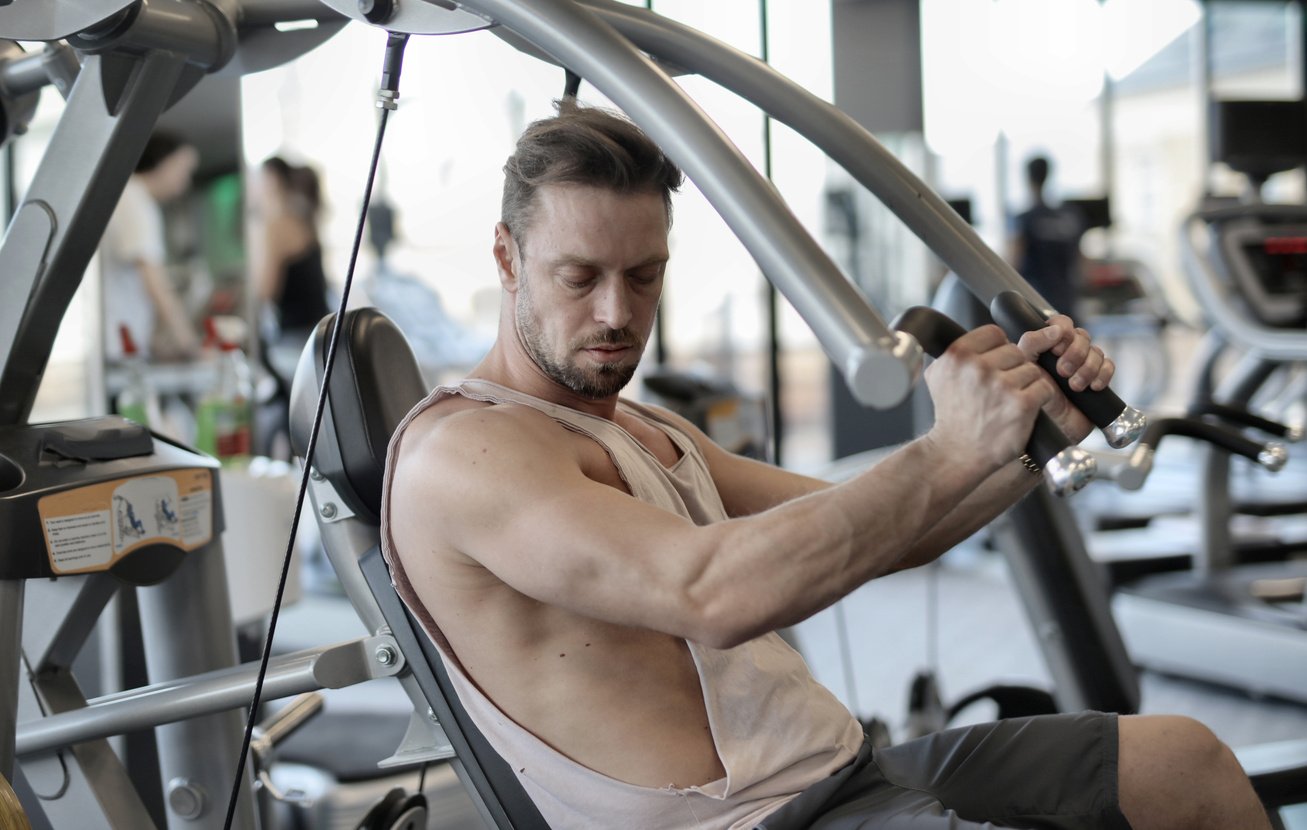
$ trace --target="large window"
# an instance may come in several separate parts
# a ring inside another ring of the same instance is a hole
[[[499,290],[490,256],[493,224],[498,220],[503,163],[525,123],[551,113],[551,102],[564,91],[564,71],[517,51],[490,32],[413,39],[407,50],[400,108],[388,127],[379,192],[396,207],[399,239],[387,253],[386,270],[416,279],[462,342],[487,343],[497,322]],[[342,280],[360,202],[375,122],[372,102],[384,40],[380,31],[350,25],[332,40],[291,64],[244,79],[245,160],[251,167],[273,153],[315,166],[322,175],[328,206],[324,239],[330,277]],[[670,366],[729,380],[750,395],[767,393],[767,286],[750,256],[691,181],[675,202],[671,263],[662,311],[665,353]],[[830,95],[829,10],[794,0],[769,2],[770,56],[775,66],[821,96]],[[822,456],[826,446],[813,432],[821,427],[825,369],[813,339],[782,302],[781,329],[787,354],[786,427],[804,452]],[[801,221],[819,233],[825,164],[820,154],[785,128],[772,131],[774,180]],[[657,0],[654,9],[755,55],[760,53],[760,4],[755,0],[722,0],[709,4],[685,0]],[[756,108],[698,76],[678,80],[758,169],[763,168],[763,116]],[[364,302],[379,266],[372,252],[365,251],[358,266]],[[459,374],[476,355],[465,350],[449,361],[433,356],[443,378]],[[583,84],[579,97],[587,104],[609,105],[594,88]],[[410,316],[414,325],[436,326],[440,320]],[[654,363],[652,346],[644,365]]]
[[[1177,233],[1181,221],[1205,192],[1235,193],[1240,185],[1229,172],[1207,162],[1202,67],[1210,65],[1212,93],[1217,97],[1298,97],[1303,69],[1298,5],[1278,3],[1103,0],[922,0],[926,140],[935,157],[935,184],[944,193],[971,196],[981,234],[1000,251],[1006,249],[1010,217],[1031,203],[1025,180],[1025,161],[1041,153],[1055,162],[1049,191],[1054,200],[1110,195],[1114,225],[1109,232],[1088,233],[1082,246],[1087,255],[1137,261],[1170,311],[1186,324],[1202,325],[1179,264]],[[1301,192],[1301,176],[1282,176],[1272,183],[1271,198],[1296,198]],[[1204,56],[1205,27],[1210,35],[1209,54]]]

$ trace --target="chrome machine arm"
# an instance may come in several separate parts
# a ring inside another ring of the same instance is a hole
[[[904,336],[897,336],[801,225],[775,191],[690,98],[655,64],[592,9],[568,0],[463,0],[457,6],[498,24],[586,79],[641,125],[688,174],[730,226],[766,274],[809,324],[827,353],[844,374],[856,398],[865,405],[886,409],[904,400],[920,373],[921,349]],[[399,0],[394,17],[372,23],[412,33],[430,32],[449,11],[430,1]],[[365,21],[354,0],[323,0],[343,14]]]
[[[1017,292],[1046,316],[1055,311],[1007,262],[982,241],[973,229],[928,186],[851,117],[789,79],[764,62],[691,28],[648,11],[609,0],[579,0],[653,57],[680,70],[694,72],[738,94],[811,141],[891,209],[950,268],[986,306],[1004,291]],[[1113,447],[1127,446],[1141,434],[1148,420],[1136,409],[1115,398],[1110,413],[1093,418]],[[1097,409],[1108,409],[1101,400]]]

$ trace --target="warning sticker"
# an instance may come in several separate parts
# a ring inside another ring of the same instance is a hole
[[[76,570],[106,565],[112,561],[113,553],[110,537],[110,515],[107,510],[46,519],[44,523],[50,550],[51,560],[58,570]]]
[[[211,541],[213,531],[211,471],[204,469],[186,469],[100,483],[48,496],[39,501],[38,508],[43,524],[51,567],[55,573],[66,574],[106,570],[124,556],[145,545],[165,543],[190,551]]]

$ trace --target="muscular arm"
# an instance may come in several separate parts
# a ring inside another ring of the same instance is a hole
[[[1043,482],[1018,461],[1012,461],[997,470],[915,541],[908,552],[892,566],[895,571],[927,564],[979,530]],[[716,445],[688,421],[677,418],[682,427],[692,434],[705,454],[729,515],[751,515],[797,497],[830,487],[828,483],[728,453]],[[1059,316],[1050,321],[1057,329],[1056,340],[1048,329],[1029,333],[1020,340],[1021,351],[1031,360],[1047,349],[1063,359],[1058,372],[1071,379],[1077,388],[1105,388],[1114,372],[1114,364],[1091,346],[1087,332],[1075,328],[1071,318]],[[1090,424],[1057,393],[1045,409],[1075,444],[1089,433]]]
[[[933,524],[989,474],[981,463],[959,464],[941,454],[945,449],[928,439],[909,444],[863,476],[752,515],[700,527],[587,477],[574,454],[574,443],[559,439],[561,427],[538,413],[506,412],[492,408],[449,415],[425,434],[406,437],[392,490],[395,540],[410,573],[421,580],[421,559],[437,539],[480,563],[511,587],[539,601],[609,622],[655,630],[717,646],[728,646],[804,619],[874,577],[887,572]]]
[[[1012,461],[990,476],[923,533],[903,556],[893,564],[891,570],[903,570],[931,562],[986,525],[1040,483],[1041,479],[1033,474],[1019,461]],[[729,453],[716,445],[687,421],[680,419],[684,428],[692,434],[704,452],[730,516],[752,515],[790,500],[835,486],[829,482],[788,471]]]

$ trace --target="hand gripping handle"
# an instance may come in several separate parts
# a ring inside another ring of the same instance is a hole
[[[1109,388],[1098,391],[1087,388],[1081,391],[1071,389],[1068,379],[1061,376],[1057,370],[1058,357],[1051,352],[1043,352],[1037,362],[1053,379],[1070,402],[1103,431],[1109,446],[1122,449],[1137,440],[1147,426],[1146,416],[1126,403]],[[1047,321],[1039,311],[1016,291],[1002,291],[994,297],[990,306],[991,316],[1014,343],[1026,332],[1040,330],[1047,326]]]
[[[1027,448],[1027,454],[1041,469],[1053,492],[1060,496],[1068,495],[1080,489],[1092,479],[1096,471],[1096,461],[1088,453],[1073,445],[1046,413],[1041,411],[1037,414]],[[918,306],[908,309],[895,320],[892,327],[915,338],[927,354],[937,358],[957,339],[966,332],[960,325],[945,315],[931,308]]]

